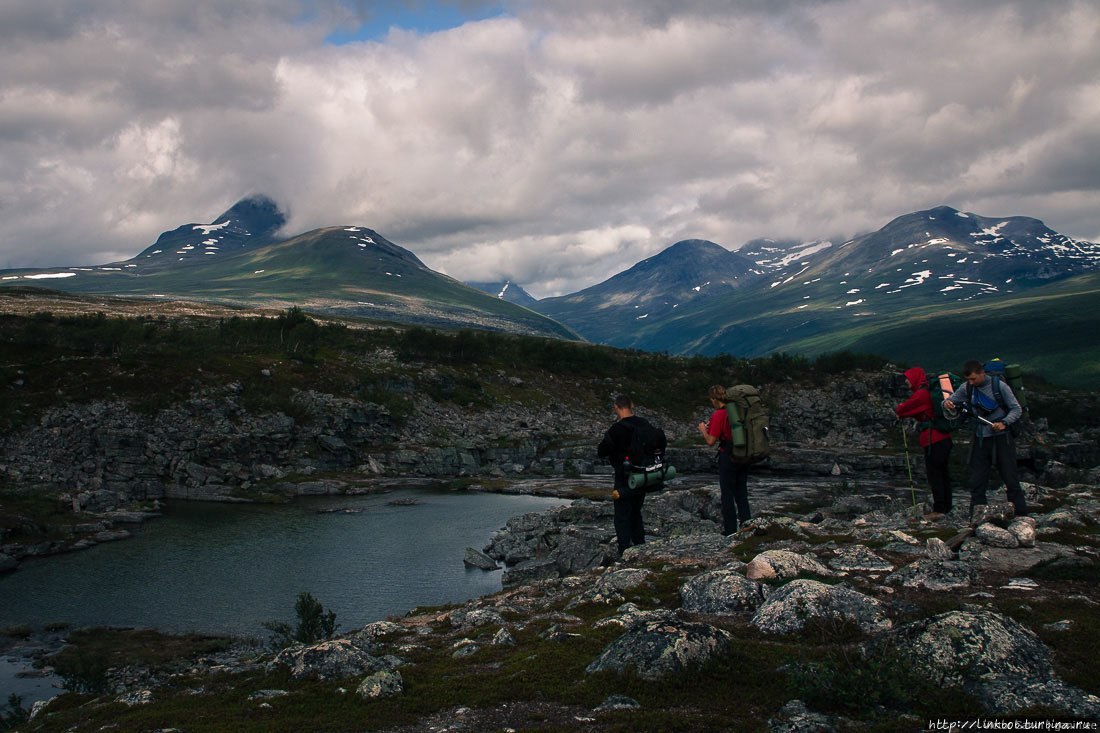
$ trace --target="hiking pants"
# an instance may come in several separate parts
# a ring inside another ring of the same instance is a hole
[[[1017,476],[1016,456],[1014,439],[1006,430],[993,436],[983,437],[975,436],[972,440],[969,461],[969,472],[971,495],[971,506],[987,504],[987,490],[990,472],[994,463],[1006,487],[1007,498],[1014,504],[1016,515],[1023,516],[1027,514],[1026,500]]]
[[[724,528],[723,533],[728,535],[737,531],[739,524],[747,522],[751,517],[747,491],[748,470],[746,465],[735,463],[725,450],[718,452],[718,462],[719,482],[721,493],[721,504]]]
[[[949,471],[949,462],[952,445],[952,439],[948,438],[930,444],[925,450],[925,459],[926,473],[933,499],[933,511],[940,513],[949,513],[952,507],[952,492]]]
[[[621,498],[613,502],[614,512],[614,524],[620,557],[627,548],[633,545],[639,545],[645,543],[645,532],[642,514],[642,508],[646,493],[636,490],[630,498]],[[619,487],[620,492],[625,491]]]

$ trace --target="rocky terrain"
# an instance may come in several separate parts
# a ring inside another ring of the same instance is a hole
[[[935,522],[922,517],[923,509],[884,494],[845,496],[817,509],[766,509],[729,539],[718,534],[718,489],[706,483],[695,488],[672,488],[646,501],[650,541],[616,560],[606,552],[612,537],[610,504],[582,499],[548,512],[513,518],[481,551],[471,548],[466,557],[507,564],[504,591],[456,607],[413,610],[341,636],[272,653],[238,647],[158,666],[122,665],[105,670],[99,689],[37,706],[26,730],[101,730],[104,725],[130,730],[291,730],[312,717],[316,729],[397,731],[711,729],[792,731],[921,730],[929,718],[967,719],[1022,716],[1032,719],[1100,720],[1100,667],[1090,656],[1097,640],[1100,499],[1093,486],[1026,487],[1033,515],[1014,518],[1010,503],[981,507],[971,522],[958,510]]]

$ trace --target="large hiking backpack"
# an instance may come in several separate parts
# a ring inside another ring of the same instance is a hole
[[[663,481],[675,477],[675,468],[665,462],[664,453],[667,446],[667,440],[663,430],[653,425],[646,420],[635,416],[628,424],[631,430],[630,442],[624,459],[623,466],[626,473],[629,489],[642,489],[647,492],[660,491],[663,487]]]
[[[734,462],[747,464],[761,461],[767,458],[770,452],[769,437],[769,417],[757,389],[751,385],[743,384],[726,389],[727,401],[725,406],[730,426],[732,441],[730,456]]]
[[[948,372],[944,372],[938,375],[937,379],[929,387],[933,417],[929,420],[919,422],[917,426],[920,431],[930,428],[947,433],[953,432],[965,424],[958,412],[946,413],[943,407],[943,403],[954,391],[956,385],[960,384],[962,380],[958,376]]]
[[[1009,364],[997,357],[984,364],[984,371],[988,374],[1001,379],[1008,384],[1023,410],[1023,418],[1028,416],[1028,409],[1026,391],[1023,382],[1022,369],[1016,364]],[[999,390],[994,392],[999,396]]]

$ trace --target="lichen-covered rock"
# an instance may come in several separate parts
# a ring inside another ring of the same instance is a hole
[[[404,690],[403,678],[398,671],[383,671],[373,673],[364,678],[355,692],[360,697],[368,700],[395,696],[401,694]]]
[[[801,700],[791,700],[780,709],[775,717],[768,720],[768,724],[770,733],[835,733],[836,729],[832,724],[829,717],[819,713],[811,712]]]
[[[775,578],[785,579],[792,578],[804,573],[822,576],[830,576],[835,574],[811,555],[804,555],[786,550],[767,550],[753,558],[747,565],[745,569],[746,577],[753,580]]]
[[[799,631],[812,619],[853,623],[866,633],[872,633],[888,629],[893,625],[882,605],[878,600],[843,585],[831,585],[808,579],[796,579],[771,592],[752,618],[752,624],[765,633],[779,634]]]
[[[1015,508],[1013,504],[1005,502],[1000,502],[986,505],[973,505],[971,513],[971,525],[977,527],[988,522],[1005,529],[1015,516]]]
[[[594,624],[594,628],[604,628],[610,626],[615,626],[623,628],[627,628],[644,623],[658,621],[670,623],[675,623],[679,618],[674,612],[667,609],[643,610],[634,603],[625,603],[616,609],[616,615],[599,620]]]
[[[495,646],[514,646],[517,642],[513,635],[506,628],[500,628],[493,638],[491,643]]]
[[[271,664],[289,667],[293,679],[306,679],[311,678],[324,680],[339,679],[371,673],[388,668],[386,661],[371,655],[348,639],[333,639],[306,646],[298,645],[282,650],[275,658]]]
[[[1008,526],[1007,531],[1015,537],[1020,547],[1029,548],[1034,547],[1036,543],[1036,534],[1037,524],[1035,519],[1029,516],[1018,517]]]
[[[636,700],[627,696],[617,694],[608,696],[595,710],[599,712],[627,710],[636,710],[641,708],[640,703]]]
[[[732,646],[733,637],[730,633],[706,624],[670,620],[648,622],[633,626],[606,648],[585,670],[589,673],[611,671],[621,673],[631,670],[642,679],[654,681],[689,670],[698,669],[714,658],[728,652]]]
[[[623,560],[633,563],[654,562],[675,563],[679,562],[697,564],[700,558],[711,558],[717,566],[733,559],[731,548],[735,545],[733,541],[716,533],[673,537],[648,541],[643,544],[630,547],[623,554]]]
[[[470,610],[460,609],[450,614],[450,619],[453,625],[464,627],[479,627],[489,625],[502,625],[505,621],[501,614],[497,611],[493,609],[476,608]]]
[[[921,559],[901,568],[885,578],[885,582],[910,588],[923,588],[927,590],[938,591],[951,590],[970,586],[974,579],[974,568],[968,563],[952,560]]]
[[[593,584],[568,603],[566,609],[573,608],[585,604],[596,604],[609,605],[620,604],[625,600],[624,593],[642,586],[648,583],[654,572],[646,569],[626,568],[611,570],[598,577]]]
[[[828,564],[833,570],[847,572],[889,572],[895,569],[893,565],[876,554],[865,545],[854,544],[852,545],[842,545],[834,550],[835,557],[829,559]]]
[[[933,537],[926,540],[926,554],[928,558],[935,560],[952,560],[954,556],[953,552],[947,544],[940,538]]]
[[[1033,632],[1012,619],[990,611],[951,611],[936,616],[907,624],[866,643],[864,651],[873,655],[886,647],[912,662],[912,668],[935,684],[964,690],[978,697],[990,712],[1008,713],[1034,706],[1049,707],[1079,716],[1092,717],[1100,713],[1100,699],[1068,685],[1055,678],[1049,650]]]
[[[765,593],[763,585],[748,579],[736,571],[725,569],[704,572],[692,578],[681,587],[680,592],[682,606],[685,611],[708,614],[725,614],[752,613],[764,601]]]
[[[1019,546],[1018,540],[1014,534],[1006,529],[998,526],[992,523],[987,522],[976,527],[974,535],[985,544],[992,546],[1011,549]]]

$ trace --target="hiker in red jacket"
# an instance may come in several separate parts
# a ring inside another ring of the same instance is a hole
[[[903,373],[913,394],[895,408],[896,415],[900,418],[914,417],[919,423],[930,423],[921,427],[919,434],[919,443],[924,452],[927,477],[933,497],[933,514],[945,514],[952,509],[952,496],[949,472],[949,461],[952,443],[950,434],[933,428],[930,424],[934,417],[929,386],[925,372],[920,366],[910,368]]]

